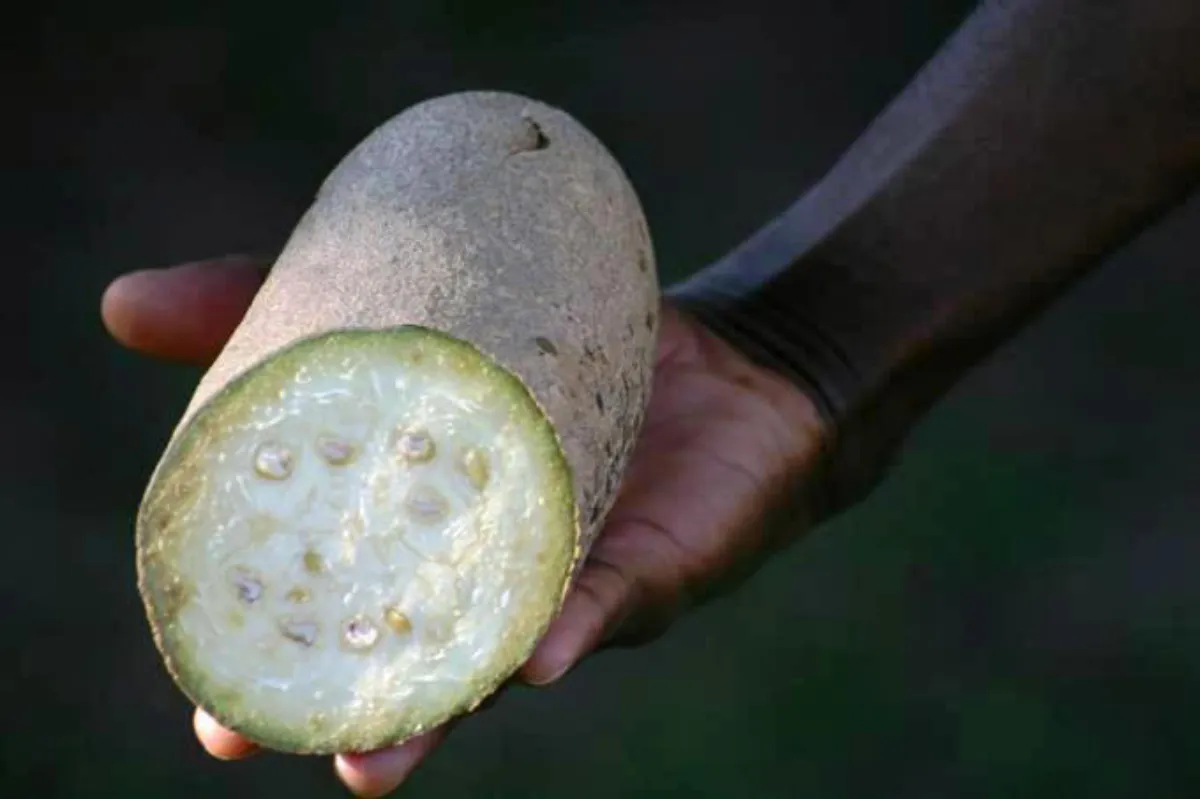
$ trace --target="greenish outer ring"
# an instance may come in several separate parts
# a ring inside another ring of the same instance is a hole
[[[580,521],[573,488],[573,475],[559,436],[543,406],[519,377],[469,341],[421,325],[404,325],[388,328],[341,328],[302,338],[280,348],[236,376],[201,405],[173,437],[152,475],[138,512],[135,539],[138,588],[155,645],[171,678],[184,695],[223,726],[266,748],[290,754],[319,755],[369,751],[398,744],[474,709],[498,688],[527,660],[564,600],[581,548]],[[527,411],[527,420],[539,439],[530,445],[552,461],[548,472],[562,476],[557,485],[547,486],[547,498],[559,502],[561,512],[569,517],[573,546],[561,569],[562,579],[555,607],[524,646],[512,651],[511,664],[465,692],[462,702],[420,723],[401,723],[386,735],[356,736],[353,732],[317,741],[310,735],[278,727],[251,713],[240,715],[227,709],[237,701],[209,684],[206,677],[176,655],[168,631],[171,623],[165,608],[163,571],[145,557],[157,529],[152,518],[161,503],[171,504],[162,494],[172,488],[169,479],[173,469],[196,447],[203,447],[208,428],[225,408],[253,390],[258,379],[300,361],[314,348],[368,339],[372,345],[389,344],[400,350],[409,338],[437,344],[446,354],[464,356],[480,369],[482,379],[496,382]]]

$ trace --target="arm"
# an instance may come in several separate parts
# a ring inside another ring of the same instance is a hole
[[[983,3],[919,76],[812,190],[738,249],[670,292],[678,304],[755,359],[793,377],[820,406],[832,428],[829,512],[844,508],[873,487],[906,433],[932,404],[976,364],[1118,245],[1186,195],[1200,178],[1200,4],[1194,0],[1015,0]]]

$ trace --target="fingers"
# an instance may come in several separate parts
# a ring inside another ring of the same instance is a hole
[[[196,709],[193,718],[193,727],[196,735],[204,749],[213,757],[223,760],[240,760],[258,752],[258,747],[246,739],[222,726],[202,709]]]
[[[440,745],[447,735],[447,727],[441,727],[410,740],[398,747],[368,753],[336,755],[334,762],[335,770],[342,782],[357,796],[367,799],[382,797],[393,791],[412,773],[414,769]]]
[[[408,741],[401,746],[369,753],[337,755],[334,759],[335,771],[344,784],[357,796],[367,799],[384,796],[397,788],[425,758],[429,756],[445,738],[449,728],[442,727]],[[194,731],[202,746],[212,756],[224,761],[242,760],[260,751],[256,745],[224,727],[203,710],[197,709],[193,717]]]
[[[622,570],[606,561],[593,559],[586,564],[565,601],[559,615],[540,642],[531,658],[522,667],[521,676],[528,683],[539,686],[549,684],[558,680],[587,654],[599,646],[610,629],[616,625],[630,603],[633,587]]]
[[[668,532],[649,518],[631,517],[610,525],[595,546],[557,617],[521,671],[521,676],[527,683],[540,686],[555,682],[587,655],[602,647],[646,642],[661,634],[687,601],[687,590],[691,577],[690,557],[680,549]]]
[[[265,276],[266,261],[248,256],[232,256],[159,269],[138,271],[121,276],[108,286],[101,301],[101,317],[111,335],[123,345],[152,357],[203,365],[215,357],[241,319]]]

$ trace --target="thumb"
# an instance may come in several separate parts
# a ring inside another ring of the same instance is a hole
[[[269,267],[269,259],[243,255],[238,255],[183,264],[166,268],[137,271],[120,276],[108,286],[101,300],[101,318],[109,333],[121,344],[143,354],[167,360],[204,365],[214,359],[238,324],[262,283]]]

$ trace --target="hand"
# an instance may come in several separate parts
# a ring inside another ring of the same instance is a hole
[[[553,683],[588,654],[604,646],[635,644],[660,634],[677,614],[749,573],[748,568],[785,541],[772,533],[771,516],[786,508],[800,512],[785,528],[789,538],[813,520],[805,488],[817,465],[824,431],[812,403],[793,385],[754,364],[669,305],[663,311],[653,391],[642,435],[618,500],[560,614],[519,676],[532,685]],[[215,357],[247,308],[265,274],[265,263],[244,256],[123,275],[108,288],[101,304],[107,330],[123,345],[156,358],[206,365]],[[360,797],[379,797],[391,791],[444,739],[448,728],[441,728],[386,751],[336,756],[335,769],[345,784]],[[197,709],[194,729],[204,749],[219,759],[248,757],[256,747]]]

